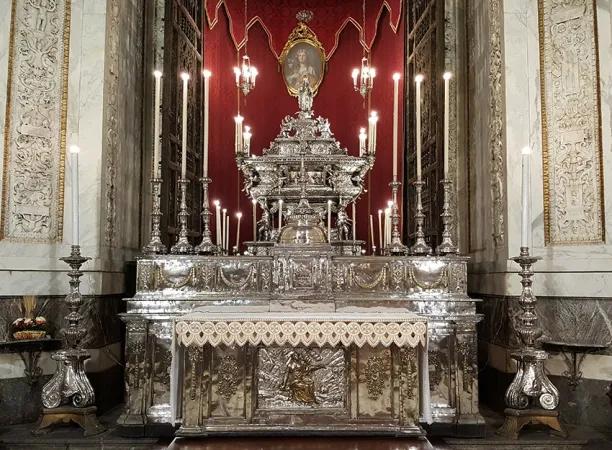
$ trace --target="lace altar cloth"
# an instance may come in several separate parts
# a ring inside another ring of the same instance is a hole
[[[176,344],[187,346],[202,346],[209,344],[216,347],[221,344],[229,346],[237,345],[242,347],[246,344],[267,346],[274,345],[308,346],[313,345],[349,346],[353,344],[362,347],[367,344],[373,347],[379,345],[387,347],[391,345],[417,347],[419,343],[424,346],[427,339],[427,327],[425,319],[410,313],[388,314],[355,313],[343,314],[282,313],[249,315],[245,314],[194,313],[175,320],[174,324]]]
[[[386,313],[237,313],[197,312],[174,319],[173,336],[173,353],[171,374],[171,400],[174,422],[177,416],[178,370],[179,346],[228,345],[287,345],[348,346],[354,344],[361,347],[367,344],[371,346],[384,345],[419,347],[419,384],[421,413],[424,420],[428,423],[432,422],[429,381],[427,319],[410,312]]]

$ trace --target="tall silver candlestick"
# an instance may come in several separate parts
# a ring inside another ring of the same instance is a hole
[[[83,274],[80,269],[83,264],[91,258],[81,256],[79,245],[73,245],[69,257],[59,258],[69,265],[72,270],[68,271],[70,290],[65,299],[69,312],[65,318],[69,324],[60,331],[65,343],[65,348],[55,353],[52,357],[57,363],[55,372],[51,380],[43,387],[41,396],[43,407],[43,413],[37,428],[33,433],[39,435],[50,431],[49,427],[56,423],[73,421],[82,427],[86,436],[100,433],[106,430],[96,418],[95,394],[92,386],[85,372],[84,363],[91,355],[85,350],[81,348],[87,330],[78,323],[83,317],[79,311],[84,302],[79,290],[80,278]]]
[[[392,228],[391,235],[391,242],[388,248],[388,252],[392,255],[403,255],[407,253],[408,249],[405,245],[402,244],[401,237],[399,230],[399,224],[400,220],[399,211],[397,200],[397,195],[399,187],[401,183],[397,181],[390,182],[393,194],[393,201],[391,215]]]
[[[520,256],[511,259],[521,266],[520,272],[522,288],[519,304],[522,310],[518,317],[518,323],[516,330],[522,345],[520,350],[511,354],[512,358],[517,361],[517,372],[512,382],[505,393],[505,402],[508,407],[505,411],[506,418],[502,427],[497,430],[497,434],[516,439],[521,428],[530,423],[540,423],[545,424],[552,428],[556,434],[566,435],[558,420],[558,411],[554,411],[559,402],[559,392],[548,378],[544,370],[544,364],[548,357],[547,351],[536,349],[536,341],[544,334],[538,324],[538,319],[535,308],[537,303],[537,299],[532,290],[532,277],[534,273],[531,269],[532,265],[541,258],[530,256],[528,247],[520,247]]]
[[[200,179],[203,189],[203,205],[201,214],[203,221],[203,225],[202,242],[195,248],[195,252],[201,254],[219,254],[219,249],[212,241],[210,227],[210,218],[212,214],[209,207],[209,203],[208,184],[212,181],[209,177],[205,176]]]
[[[431,247],[426,243],[423,229],[425,216],[423,212],[422,199],[422,189],[425,183],[419,178],[412,184],[415,186],[416,196],[415,218],[416,226],[416,239],[415,244],[410,248],[413,255],[430,255],[432,251]]]
[[[178,215],[180,225],[179,238],[176,244],[171,247],[171,254],[186,254],[193,253],[194,250],[192,245],[188,242],[188,235],[187,224],[189,213],[187,209],[186,198],[186,193],[189,180],[181,179],[178,182],[180,186],[181,196],[180,207],[180,211]]]
[[[152,201],[151,224],[151,239],[148,245],[144,246],[142,250],[144,254],[165,254],[168,250],[161,240],[160,224],[162,213],[160,207],[160,198],[162,179],[160,178],[151,178],[152,192]]]
[[[439,255],[452,254],[458,253],[458,249],[453,243],[451,234],[449,228],[450,222],[452,218],[452,214],[450,212],[450,191],[453,183],[452,180],[446,178],[439,183],[443,184],[444,190],[444,196],[443,211],[441,215],[443,226],[442,240],[436,249],[436,253]]]

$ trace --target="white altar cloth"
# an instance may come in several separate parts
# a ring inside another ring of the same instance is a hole
[[[386,313],[355,312],[351,313],[314,313],[310,312],[292,313],[243,313],[195,312],[173,319],[173,353],[171,373],[171,400],[174,423],[177,417],[178,367],[177,355],[179,346],[192,346],[203,347],[208,344],[215,346],[222,344],[229,346],[260,345],[286,345],[297,346],[301,345],[334,346],[341,345],[347,347],[354,344],[360,347],[366,344],[373,346],[382,345],[386,347],[393,345],[419,347],[419,375],[420,407],[423,420],[427,423],[432,423],[429,381],[427,319],[410,312]]]

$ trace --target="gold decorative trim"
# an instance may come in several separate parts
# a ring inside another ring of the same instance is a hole
[[[593,32],[594,46],[593,50],[595,69],[595,98],[598,122],[597,133],[597,152],[599,159],[597,170],[597,186],[599,190],[599,198],[601,239],[595,240],[552,241],[551,233],[550,176],[550,167],[548,139],[549,135],[546,102],[546,78],[545,47],[544,43],[546,38],[544,26],[544,0],[538,0],[538,24],[540,76],[541,100],[542,143],[543,185],[544,221],[544,235],[545,245],[588,245],[605,243],[606,230],[605,225],[605,200],[603,170],[603,162],[601,110],[600,74],[599,59],[599,49],[596,0],[591,0],[593,16]]]
[[[57,225],[56,235],[49,239],[28,239],[11,237],[6,235],[6,221],[8,210],[8,178],[10,155],[10,147],[11,106],[12,98],[11,91],[14,74],[14,60],[17,5],[18,0],[12,0],[7,81],[7,89],[5,113],[4,158],[2,185],[2,209],[0,216],[0,240],[5,240],[10,242],[33,243],[59,243],[63,241],[65,178],[66,133],[67,123],[68,80],[69,72],[70,33],[71,11],[71,0],[66,0],[64,8],[63,50],[62,61],[60,120],[59,167],[57,190],[58,199],[56,215]]]
[[[320,58],[317,62],[320,71],[320,75],[316,81],[311,83],[314,96],[323,80],[325,73],[325,65],[326,63],[325,50],[314,32],[304,23],[299,23],[292,31],[283,49],[279,58],[279,63],[284,82],[290,95],[297,96],[298,92],[298,88],[287,83],[285,71],[285,64],[286,60],[293,48],[301,44],[305,44],[314,48]],[[309,77],[311,75],[305,75],[300,78]]]

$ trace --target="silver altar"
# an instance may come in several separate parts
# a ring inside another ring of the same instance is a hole
[[[476,325],[481,318],[472,299],[467,296],[467,259],[453,254],[442,256],[361,256],[361,242],[350,240],[352,225],[345,208],[361,194],[364,177],[375,161],[374,151],[351,157],[335,140],[326,119],[314,118],[311,89],[305,84],[298,94],[300,109],[296,118],[284,118],[279,136],[261,156],[237,153],[236,162],[245,175],[245,190],[263,208],[256,241],[244,243],[247,251],[241,256],[145,254],[138,258],[136,295],[126,300],[128,310],[121,316],[126,325],[126,407],[119,420],[120,429],[131,434],[155,434],[153,425],[181,425],[185,431],[196,429],[196,434],[250,432],[265,428],[303,433],[339,430],[347,432],[383,431],[395,434],[420,434],[418,407],[405,407],[403,393],[415,391],[409,386],[418,365],[410,349],[396,347],[312,346],[288,346],[220,345],[200,351],[185,350],[183,367],[190,374],[179,381],[184,390],[172,393],[173,339],[177,338],[173,323],[191,312],[240,314],[255,322],[258,316],[277,313],[324,314],[331,321],[343,314],[364,313],[373,321],[385,314],[417,314],[427,322],[429,393],[433,423],[430,429],[446,434],[484,436],[484,422],[478,409],[477,352]],[[318,406],[299,409],[300,397],[289,399],[282,391],[286,371],[278,372],[279,360],[287,366],[304,363],[323,367],[311,375],[326,391],[317,393]],[[348,416],[328,414],[324,411],[350,407],[358,397],[365,414]],[[325,226],[327,202],[332,201],[335,225],[329,234]],[[273,218],[279,209],[279,200],[283,200],[283,229],[275,229]],[[176,416],[177,406],[187,404],[194,418]],[[388,387],[381,396],[379,379],[385,379]],[[339,384],[347,388],[340,396]],[[193,414],[194,401],[200,405]]]

